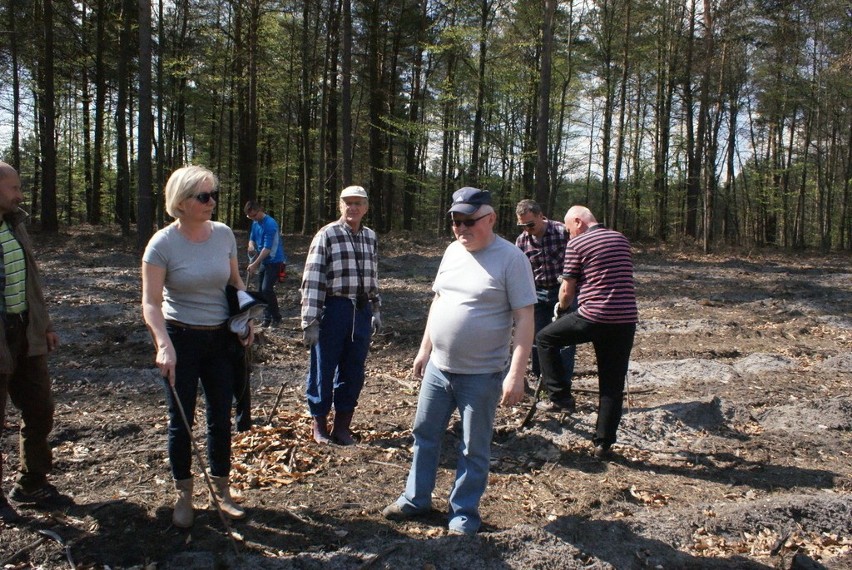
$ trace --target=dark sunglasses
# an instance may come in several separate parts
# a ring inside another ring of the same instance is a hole
[[[204,192],[197,194],[194,196],[197,200],[203,204],[207,204],[212,199],[218,202],[219,196],[219,191],[214,191],[212,192]]]
[[[490,214],[485,214],[477,218],[461,220],[451,219],[451,223],[454,227],[458,227],[463,225],[466,227],[473,227],[477,222]]]
[[[529,221],[531,222],[521,223],[517,224],[518,227],[521,227],[529,229],[533,228],[536,224],[536,222],[534,221]]]

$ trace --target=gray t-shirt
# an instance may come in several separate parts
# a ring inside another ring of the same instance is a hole
[[[430,359],[440,370],[462,374],[482,374],[505,370],[509,363],[513,325],[512,311],[536,303],[536,294],[531,266],[521,249],[497,235],[491,244],[479,251],[469,253],[458,240],[449,245],[444,254],[433,287],[437,294],[431,312],[429,333],[433,348]]]
[[[148,243],[143,256],[143,261],[166,269],[162,309],[165,318],[189,324],[207,326],[219,325],[228,319],[229,314],[225,291],[230,275],[230,259],[237,256],[236,240],[232,231],[227,225],[212,221],[213,229],[211,235],[206,241],[198,243],[188,240],[173,223],[157,232]]]

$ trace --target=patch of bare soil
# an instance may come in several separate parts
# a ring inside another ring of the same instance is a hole
[[[447,536],[444,509],[453,476],[458,439],[453,425],[448,429],[432,515],[414,522],[391,523],[378,513],[401,492],[410,462],[411,426],[419,385],[408,373],[425,324],[431,285],[445,243],[397,235],[381,238],[385,333],[375,337],[368,363],[368,377],[354,423],[362,443],[351,448],[313,446],[303,396],[307,351],[300,344],[297,287],[308,238],[287,237],[290,278],[278,288],[285,319],[280,328],[264,333],[254,351],[255,428],[234,436],[234,478],[239,500],[249,509],[248,519],[233,524],[235,539],[228,538],[216,513],[206,509],[207,494],[200,476],[196,488],[196,524],[187,532],[170,526],[172,491],[165,450],[166,413],[163,388],[153,367],[153,350],[139,313],[139,258],[130,243],[93,230],[77,230],[59,237],[37,239],[53,317],[64,344],[51,360],[57,400],[54,482],[77,501],[66,513],[24,510],[25,522],[0,529],[0,562],[8,568],[179,568],[465,568],[852,568],[852,267],[849,256],[788,255],[771,252],[734,252],[710,256],[660,249],[636,252],[641,319],[631,363],[628,404],[613,462],[600,462],[589,455],[597,399],[594,353],[585,345],[577,353],[577,412],[572,415],[536,414],[526,429],[517,428],[533,400],[498,412],[490,485],[482,504],[485,527],[477,537]],[[17,464],[18,413],[10,405],[3,445],[7,491]],[[47,529],[62,537],[65,547],[37,532]],[[203,444],[203,428],[197,424],[194,436]]]

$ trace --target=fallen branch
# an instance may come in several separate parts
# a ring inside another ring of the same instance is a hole
[[[40,538],[28,545],[22,548],[15,552],[4,560],[0,561],[0,567],[4,567],[9,564],[10,564],[20,556],[31,550],[33,550],[48,540],[46,537],[40,537]]]
[[[277,394],[277,396],[273,406],[270,411],[267,418],[267,424],[271,424],[272,418],[280,402],[286,383],[282,383],[282,384]]]
[[[103,508],[109,506],[126,502],[126,499],[118,499],[106,501],[96,505],[89,510],[90,514],[94,513]]]
[[[599,394],[599,391],[595,389],[590,389],[572,388],[572,392],[578,393],[593,394]],[[648,388],[650,389],[643,389],[639,390],[631,389],[629,393],[631,395],[652,393],[656,390]],[[627,392],[623,392],[624,395],[627,395]]]
[[[399,542],[374,555],[369,559],[359,566],[359,570],[370,569],[376,562],[397,550],[401,545]]]
[[[371,460],[367,462],[369,463],[386,466],[390,467],[394,467],[399,469],[408,470],[408,467],[387,462],[380,461],[376,460]]]

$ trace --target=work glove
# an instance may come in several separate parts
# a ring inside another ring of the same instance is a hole
[[[303,331],[303,342],[306,346],[310,348],[317,344],[319,339],[319,324],[315,322],[306,327]]]
[[[554,322],[564,315],[568,313],[570,310],[570,308],[566,310],[561,310],[558,302],[554,306],[552,322],[553,320]]]
[[[380,311],[377,310],[373,312],[371,323],[372,333],[375,334],[379,334],[382,332],[383,328]]]

